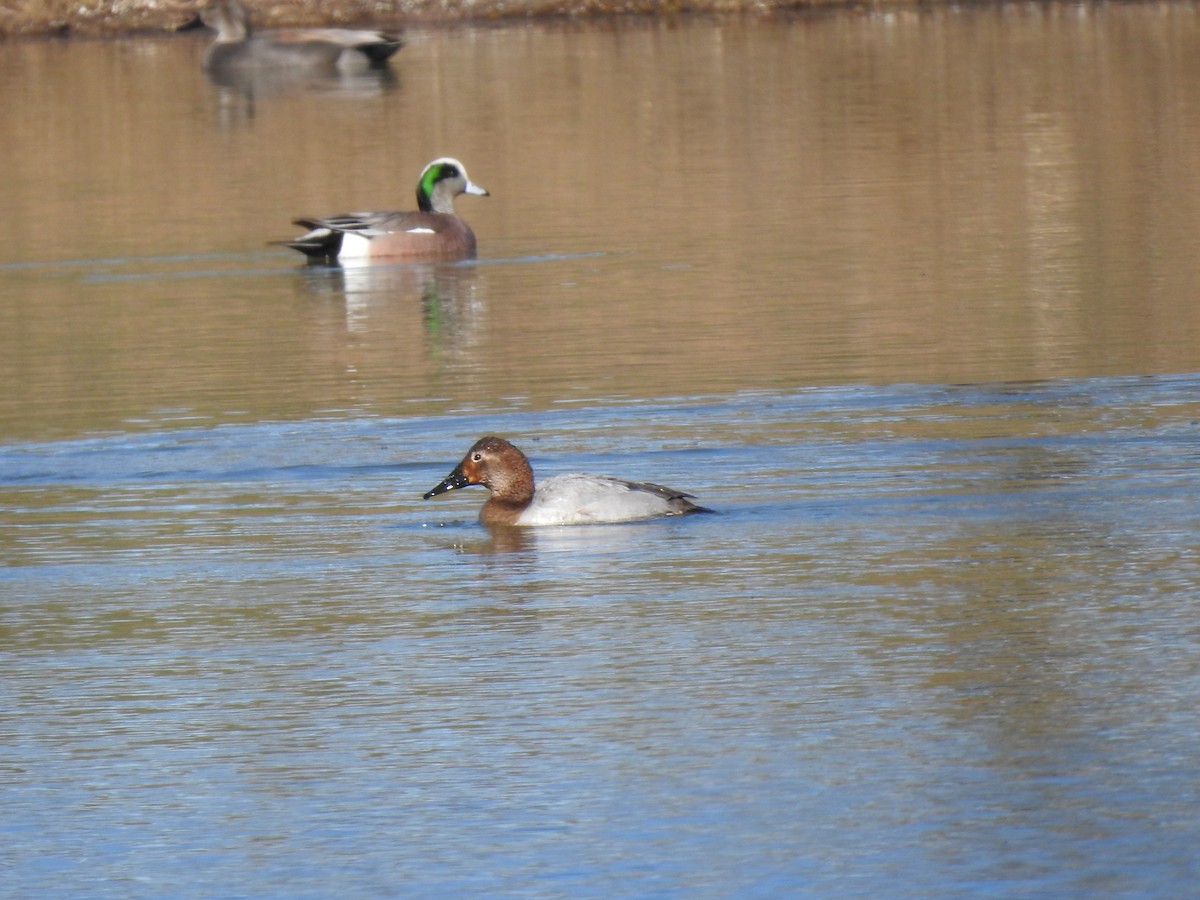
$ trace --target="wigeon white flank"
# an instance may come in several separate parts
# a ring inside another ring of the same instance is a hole
[[[711,511],[692,502],[693,495],[652,483],[631,481],[609,476],[586,474],[565,474],[552,477],[535,486],[532,467],[523,452],[503,438],[488,436],[479,439],[444,480],[423,495],[425,500],[452,490],[478,484],[487,487],[491,493],[481,510],[478,520],[485,525],[547,526],[626,522],[658,517]]]

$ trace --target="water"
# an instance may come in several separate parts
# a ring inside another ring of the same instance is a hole
[[[389,81],[226,87],[200,77],[201,38],[9,45],[4,56],[0,282],[0,755],[6,891],[15,896],[1182,896],[1196,883],[1200,781],[1195,739],[1200,643],[1192,608],[1200,581],[1200,374],[1197,308],[1193,8],[1047,8],[416,31]],[[541,476],[578,469],[646,478],[690,490],[718,514],[632,525],[490,533],[474,523],[482,489],[421,501],[477,436],[494,431],[523,446]],[[449,151],[493,197],[460,201],[481,242],[474,265],[313,270],[266,241],[289,236],[294,215],[407,204],[420,165]]]

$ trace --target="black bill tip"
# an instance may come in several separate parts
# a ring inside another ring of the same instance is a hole
[[[446,492],[468,486],[469,482],[466,476],[460,469],[457,468],[441,482],[428,491],[423,495],[423,499],[427,500],[433,497]]]

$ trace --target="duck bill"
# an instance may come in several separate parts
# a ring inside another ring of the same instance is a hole
[[[427,500],[433,497],[446,492],[468,486],[470,483],[461,466],[457,467],[442,481],[423,495],[423,499]]]
[[[469,194],[481,196],[490,196],[490,193],[484,188],[472,182],[468,181],[465,186],[464,191]]]

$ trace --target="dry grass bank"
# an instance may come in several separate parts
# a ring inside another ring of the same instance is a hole
[[[380,26],[394,26],[409,22],[440,22],[492,20],[544,16],[578,16],[624,14],[676,14],[694,12],[768,12],[811,7],[850,4],[859,0],[259,0],[249,3],[255,22],[264,25],[335,25],[370,22]],[[176,30],[194,20],[197,3],[186,0],[0,0],[0,37],[19,35],[95,35]]]

